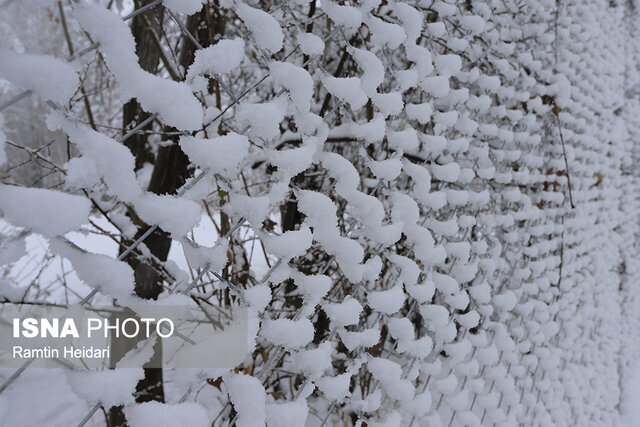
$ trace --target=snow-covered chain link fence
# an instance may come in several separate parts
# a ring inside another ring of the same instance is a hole
[[[124,18],[167,19],[173,38],[196,46],[189,68],[178,65],[167,35],[153,34],[163,53],[163,71],[154,76],[141,68],[130,28],[119,15],[96,4],[65,5],[92,43],[63,61],[50,57],[21,55],[0,46],[0,75],[23,90],[0,104],[5,115],[33,93],[49,103],[47,126],[63,131],[78,151],[61,167],[67,192],[0,185],[0,207],[6,221],[27,231],[14,230],[4,238],[0,260],[9,263],[29,232],[47,237],[51,253],[71,261],[79,278],[92,289],[81,304],[99,294],[133,305],[134,273],[124,260],[132,254],[164,273],[166,289],[157,299],[188,302],[183,294],[215,304],[234,300],[250,307],[250,347],[245,362],[234,370],[178,371],[164,404],[134,404],[132,392],[139,374],[105,371],[84,380],[77,397],[87,404],[87,414],[79,423],[100,422],[99,409],[122,405],[131,426],[144,425],[154,414],[196,425],[280,426],[335,425],[399,426],[516,425],[599,426],[619,423],[621,395],[640,342],[637,168],[640,107],[637,36],[638,18],[634,2],[496,1],[303,1],[264,2],[168,0],[149,2]],[[116,139],[85,124],[88,111],[68,103],[96,68],[84,65],[103,61],[125,97],[135,97],[148,117]],[[156,143],[178,145],[194,167],[194,174],[175,195],[156,195],[144,189],[126,140],[153,126],[165,135]],[[110,217],[129,246],[117,259],[82,251],[62,236],[86,223],[92,211]],[[143,244],[158,227],[184,249],[192,277],[170,262],[158,262]],[[222,224],[216,244],[204,245],[192,231],[201,219],[203,207]],[[216,42],[205,46],[185,16],[206,13]],[[3,376],[1,395],[10,397],[25,368]],[[0,290],[7,301],[18,302],[27,295],[7,279]],[[262,246],[267,266],[255,266],[254,248]]]

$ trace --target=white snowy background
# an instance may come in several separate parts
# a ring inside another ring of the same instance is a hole
[[[77,372],[38,369],[0,370],[0,425],[104,425],[104,411],[121,404],[131,427],[153,425],[318,426],[322,425],[415,426],[491,425],[640,426],[640,253],[638,249],[640,92],[639,21],[636,1],[469,0],[268,2],[168,0],[139,16],[166,20],[166,34],[155,34],[165,57],[156,75],[142,69],[127,15],[136,9],[130,2],[3,1],[0,5],[0,296],[5,304],[27,302],[136,304],[133,269],[118,258],[118,242],[132,242],[143,223],[160,227],[172,238],[168,261],[158,262],[142,242],[134,256],[159,268],[165,276],[158,304],[191,304],[190,295],[220,302],[221,294],[250,308],[248,358],[235,370],[166,369],[164,373],[165,402],[136,403],[133,394],[142,369]],[[194,175],[173,195],[147,191],[154,164],[138,166],[121,130],[122,104],[134,97],[155,122],[148,140],[155,152],[174,144],[188,156]],[[181,25],[192,15],[213,8],[228,17],[225,33],[207,48],[196,43],[194,60],[185,70],[177,64],[174,49],[192,41]],[[284,232],[279,208],[294,201],[301,216],[294,229]],[[79,54],[68,61],[62,17]],[[223,237],[215,230],[226,220],[233,231]]]

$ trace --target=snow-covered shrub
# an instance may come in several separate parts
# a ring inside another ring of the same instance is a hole
[[[131,424],[170,423],[294,426],[344,423],[392,426],[423,425],[614,425],[619,419],[626,378],[639,354],[640,263],[638,249],[638,123],[640,86],[637,12],[633,2],[471,1],[299,1],[162,0],[136,15],[129,26],[116,8],[97,2],[62,5],[50,12],[66,14],[65,29],[76,49],[95,43],[65,63],[57,51],[32,53],[18,42],[0,48],[0,76],[14,85],[2,92],[5,100],[25,89],[46,103],[48,132],[62,132],[70,142],[64,159],[26,147],[32,162],[45,165],[59,180],[54,189],[32,188],[43,183],[8,179],[9,171],[23,166],[14,151],[23,144],[17,118],[8,104],[0,140],[2,234],[0,295],[9,303],[32,301],[68,302],[70,288],[84,304],[115,299],[124,305],[146,297],[165,304],[185,294],[212,304],[241,303],[249,308],[249,354],[235,370],[193,373],[165,372],[164,403],[134,403],[128,393],[87,393],[79,390],[112,384],[118,377],[74,373],[67,381],[88,407],[122,405]],[[64,271],[26,280],[20,269],[34,258],[34,240],[45,246]],[[100,253],[84,235],[105,235],[122,247]],[[121,387],[141,379],[138,371],[117,380]],[[20,18],[24,5],[9,5],[9,12]]]

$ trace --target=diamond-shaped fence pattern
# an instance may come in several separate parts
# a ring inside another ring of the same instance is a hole
[[[132,256],[151,259],[143,243],[158,227],[204,262],[194,261],[191,280],[166,279],[166,296],[177,291],[215,304],[231,299],[250,308],[250,351],[244,363],[231,372],[203,373],[167,399],[167,405],[197,404],[206,408],[214,425],[383,425],[387,426],[528,425],[613,425],[619,421],[624,384],[638,355],[638,313],[637,188],[638,81],[637,16],[633,3],[524,1],[292,1],[272,2],[206,1],[200,12],[192,11],[194,1],[137,2],[138,9],[119,20],[145,22],[162,54],[161,79],[179,81],[206,109],[200,125],[190,128],[190,108],[175,97],[175,110],[158,104],[152,93],[164,86],[147,86],[147,76],[128,84],[125,47],[102,7],[69,3],[67,20],[77,19],[93,44],[66,59],[73,64],[104,63],[124,92],[133,92],[147,114],[115,141],[118,145],[152,128],[188,154],[195,173],[170,200],[197,201],[227,223],[214,249],[205,247],[193,234],[177,235],[175,214],[143,217],[151,226],[123,251],[117,262]],[[110,194],[109,213],[125,207],[146,213],[149,205],[172,214],[166,197],[152,205],[144,196],[119,194],[116,181],[105,174],[91,187],[80,186],[87,198]],[[74,145],[99,139],[85,124],[85,107],[48,102],[50,111]],[[83,396],[91,409],[79,424],[97,423],[104,401]],[[190,43],[195,53],[188,70],[177,63],[175,49]],[[28,361],[0,385],[3,398],[32,362]],[[7,112],[38,90],[34,88],[8,98],[0,107]],[[87,306],[98,293],[115,296],[95,286],[79,303]],[[255,251],[264,251],[265,268],[254,266]],[[226,248],[222,261],[210,254],[218,247]],[[89,85],[94,65],[80,84]],[[161,21],[162,35],[150,24]]]

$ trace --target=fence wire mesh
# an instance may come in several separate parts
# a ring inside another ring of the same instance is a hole
[[[468,1],[344,2],[268,2],[208,1],[200,12],[186,16],[184,6],[169,1],[135,2],[137,9],[125,16],[134,31],[149,31],[159,77],[186,82],[205,108],[204,124],[193,132],[176,131],[159,110],[144,107],[117,140],[135,153],[141,134],[149,145],[183,147],[182,138],[245,135],[251,145],[235,167],[227,169],[224,150],[214,168],[188,155],[199,170],[172,190],[176,197],[199,201],[216,225],[225,249],[224,263],[211,259],[190,268],[191,278],[153,256],[144,245],[164,224],[146,224],[116,237],[123,248],[117,261],[133,257],[161,272],[166,296],[176,291],[213,304],[236,300],[252,308],[255,332],[246,360],[232,372],[165,373],[167,405],[199,404],[213,425],[337,425],[453,426],[462,425],[617,425],[626,381],[638,354],[638,185],[636,137],[640,110],[636,10],[633,2]],[[57,107],[74,126],[91,126],[105,135],[118,126],[122,104],[96,88],[117,85],[128,90],[113,66],[108,36],[79,19],[90,46],[67,57],[84,75],[74,102]],[[227,38],[242,40],[242,64],[224,72],[217,63],[195,78],[189,67],[199,55]],[[106,189],[104,180],[82,190],[102,215],[120,225],[137,205]],[[87,408],[79,425],[104,423],[101,407],[110,408],[98,395],[77,397]],[[5,375],[0,393],[10,401],[22,398],[16,389],[29,364]],[[35,90],[6,96],[0,108],[9,122]],[[175,244],[210,251],[192,230],[187,236],[171,235]],[[80,5],[59,3],[71,26]],[[101,290],[95,287],[78,302],[88,304]],[[308,234],[313,242],[301,248],[298,241]],[[295,339],[309,327],[310,339]],[[5,164],[3,183],[13,177]],[[73,144],[79,138],[63,127]]]

